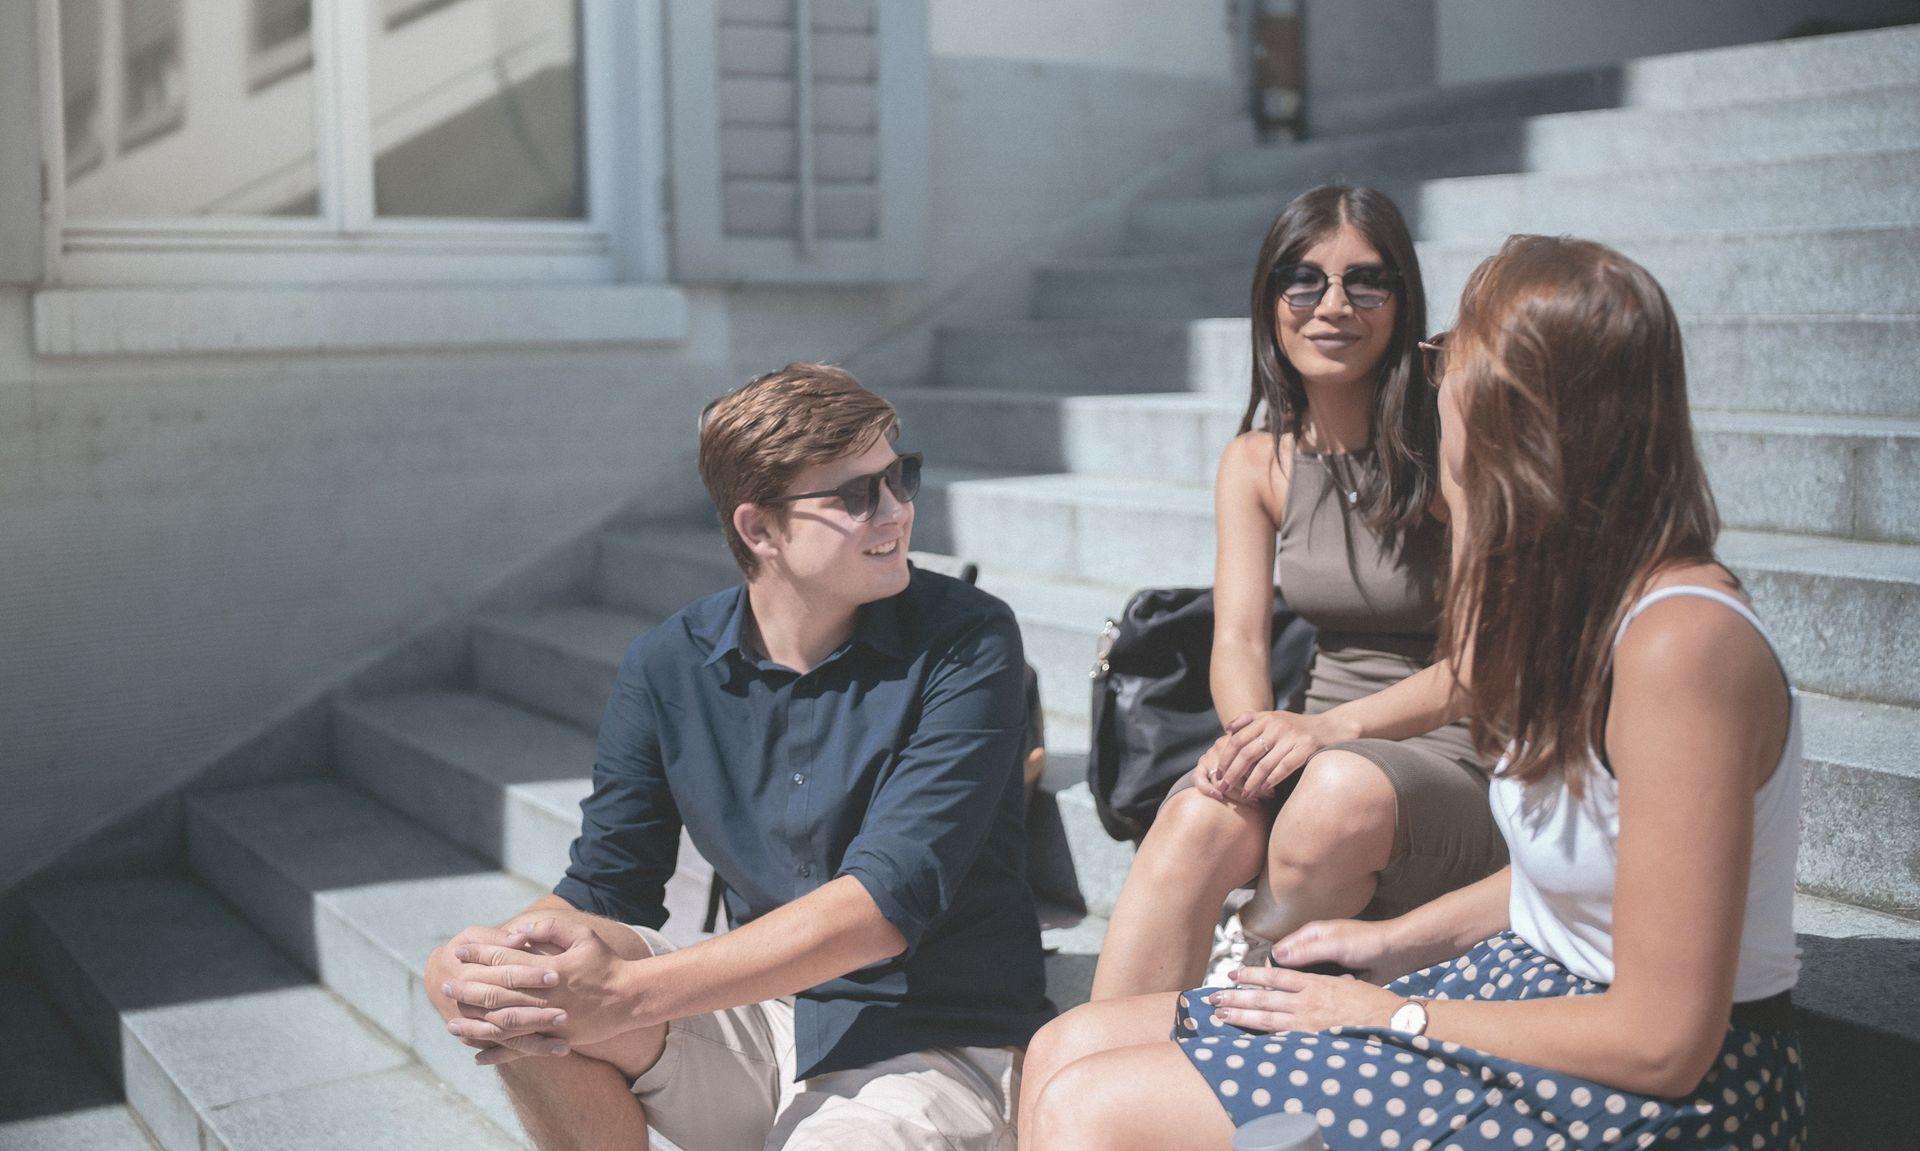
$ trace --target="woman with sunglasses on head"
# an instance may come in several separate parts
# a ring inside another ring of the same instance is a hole
[[[1487,808],[1485,775],[1461,724],[1406,739],[1335,742],[1335,733],[1277,707],[1317,714],[1390,686],[1431,663],[1446,572],[1444,509],[1437,492],[1437,422],[1417,343],[1425,332],[1425,301],[1413,242],[1394,202],[1370,187],[1320,186],[1294,199],[1276,218],[1260,251],[1253,287],[1253,383],[1240,433],[1223,453],[1215,489],[1217,543],[1211,695],[1227,733],[1168,797],[1136,856],[1111,921],[1093,985],[1093,999],[1193,987],[1211,967],[1261,961],[1267,943],[1316,918],[1392,916],[1491,873],[1506,860]],[[1274,700],[1269,650],[1275,583],[1289,605],[1320,629],[1302,700]],[[1214,930],[1225,897],[1252,879],[1255,896],[1217,937]]]
[[[1736,578],[1713,558],[1719,520],[1691,436],[1679,326],[1659,285],[1633,261],[1592,242],[1519,235],[1469,278],[1441,377],[1444,489],[1455,518],[1443,664],[1333,714],[1351,729],[1390,737],[1469,711],[1477,746],[1500,750],[1490,800],[1514,859],[1510,868],[1391,921],[1311,923],[1276,946],[1274,960],[1296,967],[1328,961],[1396,978],[1384,987],[1277,966],[1236,972],[1241,986],[1086,1005],[1044,1029],[1029,1052],[1021,1124],[1027,1149],[1227,1148],[1236,1127],[1274,1111],[1313,1114],[1331,1149],[1801,1148],[1805,1138],[1804,1076],[1791,1025],[1790,991],[1799,971],[1791,918],[1802,767],[1797,699]]]

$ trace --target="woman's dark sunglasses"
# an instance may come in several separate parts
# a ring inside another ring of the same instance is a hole
[[[1350,304],[1357,309],[1370,310],[1382,307],[1392,299],[1400,283],[1399,274],[1392,269],[1381,265],[1359,265],[1348,267],[1341,275],[1331,276],[1323,269],[1313,264],[1289,264],[1277,266],[1272,274],[1277,296],[1291,308],[1304,309],[1318,305],[1333,282],[1339,283]]]
[[[1449,330],[1437,333],[1425,340],[1419,341],[1418,346],[1421,353],[1423,370],[1429,384],[1436,388],[1440,387],[1441,379],[1445,372],[1448,343],[1451,334]]]
[[[832,489],[773,496],[756,502],[765,504],[786,503],[811,498],[837,498],[842,502],[849,517],[857,523],[869,520],[880,503],[880,489],[883,482],[901,504],[908,504],[915,499],[921,483],[922,457],[920,453],[910,453],[897,457],[882,471],[856,477]]]

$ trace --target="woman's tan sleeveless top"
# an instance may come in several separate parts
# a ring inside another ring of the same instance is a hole
[[[1429,518],[1393,548],[1365,520],[1357,495],[1379,465],[1372,451],[1314,454],[1295,450],[1276,547],[1275,580],[1288,606],[1319,629],[1304,693],[1291,704],[1313,714],[1387,688],[1432,663],[1445,585],[1447,546],[1444,526]],[[1476,760],[1464,724],[1456,724],[1418,738],[1418,742],[1450,758]]]

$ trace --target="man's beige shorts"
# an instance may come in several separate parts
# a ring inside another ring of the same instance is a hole
[[[795,1083],[794,1000],[788,997],[669,1022],[661,1058],[631,1085],[653,1128],[686,1151],[1014,1151],[1014,1114],[1023,1052],[1018,1048],[936,1048],[907,1054],[856,1069],[820,1075]],[[675,947],[656,931],[634,927],[655,956]]]

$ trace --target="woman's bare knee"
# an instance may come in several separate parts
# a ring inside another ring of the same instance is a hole
[[[1380,767],[1362,755],[1336,750],[1318,753],[1302,770],[1300,782],[1277,817],[1270,841],[1269,867],[1311,868],[1323,865],[1347,865],[1347,870],[1379,871],[1390,859],[1397,816],[1397,798],[1391,781]]]
[[[1152,872],[1170,870],[1191,876],[1195,887],[1231,886],[1244,882],[1258,869],[1269,822],[1264,812],[1254,808],[1223,803],[1190,789],[1174,794],[1163,805],[1134,862],[1134,868]]]

